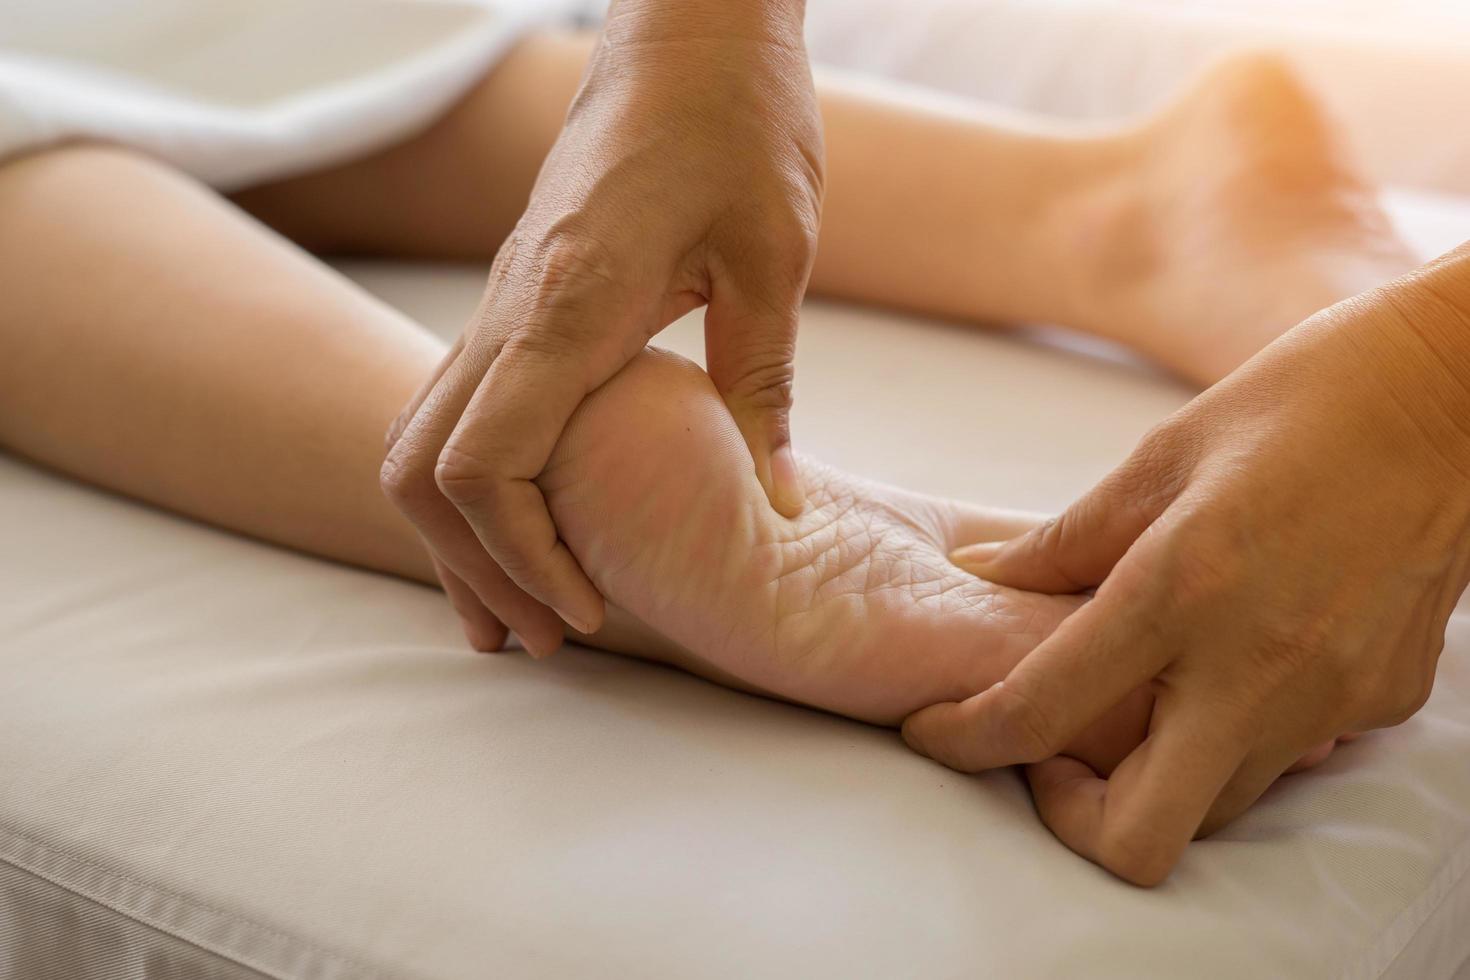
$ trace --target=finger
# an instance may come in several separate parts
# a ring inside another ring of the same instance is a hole
[[[1118,600],[1115,595],[1095,599],[1064,620],[1054,633],[1017,665],[1003,682],[964,701],[933,705],[911,715],[903,724],[903,738],[915,750],[953,768],[971,772],[1020,763],[1036,763],[1063,752],[1078,736],[1133,690],[1157,676],[1174,653],[1162,635],[1153,629],[1153,603]]]
[[[1300,746],[1305,742],[1273,748],[1259,748],[1248,755],[1238,770],[1222,789],[1202,823],[1197,835],[1207,836],[1218,831],[1252,806],[1283,775],[1318,765],[1330,755],[1335,745],[1335,739],[1318,744],[1304,752]]]
[[[773,507],[787,518],[797,515],[804,506],[805,496],[791,446],[789,415],[792,402],[795,350],[801,289],[795,287],[784,292],[753,294],[722,284],[713,289],[705,320],[706,360],[709,375],[726,401],[751,453],[759,479]]]
[[[427,530],[426,538],[446,541],[448,551],[434,553],[433,557],[456,580],[464,584],[479,605],[516,634],[529,654],[539,659],[558,650],[563,640],[562,620],[551,610],[515,585],[484,549],[449,502],[441,498],[430,505],[432,512],[420,512],[416,523]],[[463,593],[451,593],[447,580],[441,577],[451,602],[466,621],[475,613]],[[504,637],[500,635],[496,649],[503,645]]]
[[[1040,818],[1066,846],[1130,882],[1152,887],[1165,879],[1197,832],[1218,795],[1238,768],[1246,752],[1246,728],[1233,718],[1198,714],[1187,719],[1177,714],[1157,722],[1151,734],[1104,782],[1074,760],[1048,760],[1027,769]]]
[[[502,650],[507,637],[507,628],[484,604],[473,590],[436,556],[430,556],[436,574],[446,595],[459,617],[466,637],[472,648],[484,654]]]
[[[945,502],[950,523],[944,544],[951,551],[975,544],[1009,540],[1037,528],[1049,519],[1048,514]]]
[[[467,640],[472,648],[480,652],[499,652],[507,639],[507,628],[484,604],[470,587],[430,551],[430,559],[441,586],[459,617]],[[464,339],[462,334],[441,358],[431,374],[414,394],[386,432],[385,453],[391,451],[424,401],[463,349]]]
[[[981,578],[1018,588],[1053,593],[1076,592],[1098,586],[1144,531],[1161,515],[1171,501],[1175,487],[1153,463],[1156,454],[1137,452],[1057,517],[1011,540],[975,545],[955,551],[950,557],[956,564]]]
[[[1013,538],[1048,520],[1047,514],[996,507],[975,505],[893,486],[867,481],[873,496],[889,500],[932,532],[935,546],[947,552],[972,544]]]
[[[700,293],[687,290],[671,294],[665,301],[662,312],[658,319],[659,331],[689,313],[707,303],[706,297]]]
[[[1333,752],[1337,744],[1337,740],[1332,740],[1320,744],[1303,755],[1293,763],[1285,770],[1285,774],[1293,774],[1317,767],[1327,760]]]
[[[1026,766],[1026,776],[1038,814],[1046,826],[1066,845],[1096,863],[1092,856],[1073,845],[1071,841],[1090,841],[1100,837],[1108,784],[1092,768],[1077,759],[1061,755]]]
[[[516,585],[557,612],[566,623],[584,635],[598,631],[605,613],[603,599],[558,534],[541,491],[535,482],[572,415],[585,397],[624,364],[627,358],[593,346],[563,348],[539,342],[507,345],[485,375],[441,451],[435,473],[438,489],[452,502],[483,547]],[[547,326],[545,335],[566,337],[566,331]]]
[[[1434,654],[1422,671],[1407,652],[1401,655],[1394,676],[1370,685],[1372,696],[1364,706],[1352,714],[1345,724],[1353,731],[1371,731],[1392,728],[1405,723],[1419,713],[1427,703],[1433,691],[1437,670],[1437,658],[1443,643],[1443,626],[1439,626],[1439,639],[1419,648],[1429,648]]]
[[[529,653],[544,657],[561,646],[562,630],[555,614],[514,585],[486,552],[464,520],[436,485],[435,468],[440,449],[469,397],[482,370],[470,351],[462,349],[460,356],[449,363],[389,451],[379,478],[384,493],[416,528],[432,555],[472,590],[486,608],[519,636]]]
[[[431,374],[414,394],[408,403],[395,419],[387,431],[385,439],[385,452],[391,452],[424,402],[440,381],[450,366],[457,361],[464,346],[464,338],[462,334],[441,358]]]

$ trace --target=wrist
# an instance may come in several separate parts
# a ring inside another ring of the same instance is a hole
[[[1470,390],[1470,242],[1430,262],[1403,280],[1407,324],[1425,345],[1457,380]]]
[[[713,40],[776,43],[786,46],[802,46],[806,0],[612,0],[603,34],[611,38],[632,42],[648,41]]]
[[[1435,448],[1463,472],[1470,473],[1470,244],[1451,252],[1378,292],[1393,315],[1385,319],[1385,328],[1392,341],[1392,354],[1383,361],[1384,371],[1397,385],[1417,421],[1437,443]]]

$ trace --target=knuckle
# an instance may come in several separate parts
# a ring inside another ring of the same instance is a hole
[[[602,245],[596,237],[580,230],[566,226],[567,221],[549,232],[538,250],[538,296],[543,306],[576,306],[593,294],[619,285],[623,280],[611,250]]]
[[[812,217],[813,226],[820,222],[821,211],[827,188],[824,139],[820,123],[814,112],[808,120],[806,138],[797,140],[797,144],[802,179],[798,185],[798,200],[804,203]],[[817,234],[813,227],[813,238]]]
[[[1339,685],[1345,710],[1340,712],[1343,724],[1348,728],[1369,727],[1393,727],[1408,721],[1423,709],[1432,695],[1436,679],[1435,647],[1432,643],[1428,649],[1402,649],[1397,656],[1373,659],[1381,662],[1372,669],[1361,667],[1362,655],[1340,667]]]
[[[1061,552],[1070,532],[1070,521],[1064,513],[1048,517],[1028,533],[1022,540],[1027,547],[1037,552],[1052,553]]]
[[[545,583],[538,574],[540,568],[535,561],[514,548],[500,548],[493,555],[493,561],[516,587],[523,590],[533,590],[543,587]]]
[[[916,751],[960,772],[977,772],[980,767],[974,764],[973,741],[967,733],[930,718],[926,712],[921,712],[905,720],[902,728],[904,740]]]
[[[521,368],[548,361],[571,366],[585,350],[582,339],[574,335],[575,331],[568,329],[572,324],[566,321],[546,320],[538,318],[525,324],[506,341],[497,360]]]
[[[491,320],[521,323],[547,313],[586,314],[591,317],[615,307],[607,293],[626,282],[624,266],[615,257],[620,250],[606,245],[578,214],[569,214],[544,223],[526,216],[498,252],[489,277],[490,284],[481,308],[482,327]]]
[[[1223,690],[1217,695],[1222,701],[1242,710],[1242,716],[1287,719],[1282,713],[1289,711],[1292,724],[1322,731],[1338,730],[1375,709],[1363,707],[1382,693],[1341,656],[1342,646],[1315,623],[1294,621],[1287,626],[1256,625],[1245,629],[1248,641],[1241,650],[1243,669],[1254,678],[1249,684],[1242,683],[1234,698]]]
[[[817,252],[814,216],[786,211],[730,223],[716,232],[713,244],[716,261],[750,293],[764,299],[762,306],[772,313],[788,311],[796,306],[808,282]]]
[[[379,486],[384,495],[402,511],[412,513],[436,493],[434,481],[415,460],[396,450],[390,451],[379,471]]]
[[[1120,486],[1127,498],[1145,506],[1165,501],[1176,495],[1184,484],[1198,454],[1198,447],[1187,426],[1176,417],[1161,422],[1145,433],[1119,470]]]
[[[1378,678],[1359,673],[1346,672],[1337,678],[1337,687],[1340,700],[1345,710],[1343,713],[1350,719],[1379,718],[1385,713],[1385,690]]]
[[[1090,587],[1095,584],[1075,557],[1090,553],[1084,548],[1076,548],[1078,522],[1065,512],[1048,518],[1020,540],[1017,546],[1028,558],[1043,561],[1058,572],[1070,590],[1076,592]]]
[[[789,357],[778,352],[755,361],[745,367],[728,382],[726,389],[754,408],[765,410],[789,410],[793,403],[794,383],[794,368]]]
[[[817,252],[817,230],[820,219],[819,209],[797,200],[790,209],[775,219],[767,237],[772,246],[766,253],[774,272],[785,277],[786,281],[794,285],[806,281]]]
[[[391,453],[406,429],[409,422],[408,412],[404,411],[397,416],[385,431],[383,449],[385,454]]]
[[[1218,608],[1223,600],[1240,592],[1251,581],[1247,566],[1251,552],[1240,540],[1239,527],[1234,522],[1217,520],[1212,514],[1181,507],[1171,518],[1171,523],[1158,550],[1173,600],[1180,607],[1192,609]]]
[[[1431,634],[1423,644],[1423,660],[1428,666],[1431,682],[1439,660],[1443,654],[1446,644],[1446,623],[1441,623]]]
[[[1010,742],[1015,763],[1031,763],[1043,761],[1059,753],[1062,749],[1060,734],[1035,699],[1011,685],[1004,685],[997,691],[995,709],[998,726]]]
[[[1172,468],[1181,448],[1181,441],[1176,422],[1171,418],[1155,425],[1142,436],[1128,460],[1138,476],[1157,474]]]
[[[1068,526],[1070,522],[1065,513],[1049,516],[1028,531],[1005,546],[1006,550],[1015,556],[1030,559],[1058,556],[1066,554],[1063,544],[1069,533]],[[1076,578],[1066,569],[1059,569],[1072,585],[1076,586]]]
[[[1432,678],[1426,682],[1422,677],[1413,676],[1402,679],[1393,685],[1392,692],[1389,698],[1388,715],[1391,725],[1397,725],[1406,722],[1416,715],[1427,704],[1432,688]]]
[[[498,482],[495,478],[492,468],[483,461],[463,451],[451,443],[445,447],[440,454],[433,471],[433,481],[439,492],[452,503],[461,508],[471,506],[494,509],[498,501]]]
[[[508,261],[495,290],[481,305],[480,328],[504,341],[495,360],[523,366],[549,362],[571,365],[574,373],[598,352],[628,346],[627,330],[617,328],[634,308],[641,309],[634,294],[635,280],[609,250],[588,233],[554,228],[533,247],[521,246],[525,259]],[[641,347],[646,337],[641,335],[636,346]]]
[[[1333,658],[1329,655],[1336,647],[1333,628],[1328,617],[1294,617],[1284,623],[1265,622],[1255,627],[1260,642],[1255,645],[1261,654],[1261,667],[1270,672],[1271,676],[1296,684],[1309,674],[1317,682],[1347,698],[1353,697],[1356,684],[1350,672],[1333,669]]]

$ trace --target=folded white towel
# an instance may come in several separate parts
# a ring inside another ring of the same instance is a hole
[[[347,159],[388,143],[427,123],[453,103],[530,25],[568,17],[573,2],[497,0],[213,0],[8,0],[0,5],[0,158],[46,144],[88,138],[128,144],[165,160],[223,190]]]

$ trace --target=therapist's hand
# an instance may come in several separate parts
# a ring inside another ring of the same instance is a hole
[[[1041,818],[1071,848],[1133,882],[1152,885],[1165,878],[1192,838],[1217,828],[1249,806],[1292,763],[1341,734],[1398,724],[1417,712],[1431,691],[1448,618],[1470,576],[1470,252],[1464,248],[1405,280],[1339,305],[1307,321],[1151,432],[1126,462],[1057,519],[1006,543],[968,548],[954,560],[979,576],[1024,589],[1066,593],[1097,587],[1096,595],[995,687],[963,702],[928,707],[907,719],[904,736],[917,750],[965,771],[1025,762]],[[1057,752],[1126,693],[1150,682],[1157,698],[1147,739],[1106,780]]]
[[[560,539],[534,481],[578,404],[674,319],[706,303],[707,366],[749,445],[755,471],[776,509],[793,515],[803,502],[787,433],[797,316],[815,252],[823,185],[822,134],[802,38],[801,0],[622,0],[614,5],[580,93],[535,185],[527,211],[497,256],[478,315],[395,425],[382,475],[383,489],[423,536],[473,645],[498,650],[511,627],[534,654],[551,653],[562,641],[561,619],[583,634],[597,630],[604,616],[604,601]]]

